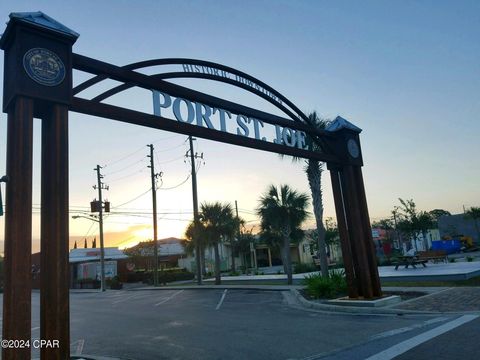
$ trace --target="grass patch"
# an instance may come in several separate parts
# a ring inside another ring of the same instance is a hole
[[[313,274],[305,277],[302,283],[305,287],[305,292],[309,298],[318,299],[329,299],[345,295],[347,291],[347,285],[345,275],[343,271],[332,271],[328,277],[324,277],[320,274]]]

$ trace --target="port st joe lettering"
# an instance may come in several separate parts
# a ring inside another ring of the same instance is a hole
[[[162,111],[170,110],[177,121],[224,132],[232,132],[226,129],[233,129],[235,135],[246,137],[252,137],[257,140],[274,142],[273,143],[307,150],[306,139],[306,133],[302,131],[276,125],[265,124],[264,122],[258,119],[240,114],[234,114],[224,109],[213,107],[197,102],[190,101],[179,97],[174,97],[166,93],[152,89],[153,99],[153,108],[155,116],[162,116]],[[268,139],[264,135],[265,126],[274,126],[274,139]]]

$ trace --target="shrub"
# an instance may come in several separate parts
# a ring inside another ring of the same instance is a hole
[[[456,262],[456,258],[450,258],[448,259],[449,263],[455,263]]]
[[[158,282],[164,284],[170,282],[180,281],[185,280],[190,280],[194,279],[194,273],[190,272],[185,269],[180,269],[179,268],[172,270],[164,270],[158,271]],[[153,272],[145,272],[143,281],[144,283],[153,284]]]
[[[473,257],[469,256],[466,257],[467,262],[471,262],[475,259]]]
[[[294,265],[294,272],[295,274],[304,273],[313,272],[317,270],[315,265],[313,264],[303,263],[299,263]]]
[[[302,283],[306,286],[306,291],[308,295],[314,298],[333,298],[346,293],[347,287],[344,271],[340,270],[341,271],[332,271],[328,277],[324,277],[319,274],[312,274],[305,277]]]
[[[123,284],[120,280],[118,276],[114,276],[110,281],[110,288],[113,290],[119,290],[123,288]]]

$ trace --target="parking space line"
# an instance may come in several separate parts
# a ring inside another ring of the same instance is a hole
[[[112,302],[112,304],[115,304],[129,300],[130,300],[136,297],[141,297],[144,295],[142,294],[139,296],[139,294],[133,294],[135,295],[127,296],[126,296]]]
[[[415,324],[411,326],[400,328],[395,329],[383,332],[379,334],[374,335],[370,337],[370,340],[375,340],[384,338],[396,335],[413,330],[428,326],[429,325],[439,322],[441,322],[445,321],[449,319],[448,317],[439,317],[432,319],[428,320],[421,323]]]
[[[153,306],[157,306],[161,305],[170,300],[184,291],[184,289],[183,289],[181,290],[180,290],[171,295],[171,296],[164,299],[158,303],[157,303]]]
[[[426,332],[404,341],[387,349],[368,358],[365,360],[389,360],[394,358],[406,352],[419,345],[445,333],[453,329],[471,321],[479,317],[478,315],[464,315],[456,319]]]
[[[226,289],[225,289],[220,300],[215,309],[215,310],[219,310],[219,309],[221,306],[225,298],[226,294],[228,290]]]

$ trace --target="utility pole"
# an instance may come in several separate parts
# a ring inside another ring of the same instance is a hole
[[[238,204],[236,199],[235,201],[235,206],[237,225],[237,242],[240,242],[241,231],[239,214],[238,213]],[[234,250],[233,243],[233,238],[232,240],[232,266],[234,271],[235,271],[234,264],[234,259],[233,248]],[[242,263],[243,261],[244,260],[242,256]],[[244,263],[243,265],[245,265]]]
[[[105,291],[105,264],[104,257],[105,259],[104,248],[103,225],[103,208],[102,191],[103,189],[108,190],[108,186],[104,185],[101,180],[103,176],[100,171],[102,167],[98,164],[95,169],[93,170],[97,172],[97,185],[92,186],[94,189],[98,189],[99,204],[98,208],[99,216],[99,222],[100,244],[100,251],[101,273],[101,292]]]
[[[149,144],[151,145],[147,145],[150,149],[150,155],[146,155],[151,158],[150,159],[151,178],[152,192],[153,221],[153,228],[154,236],[153,234],[154,248],[154,272],[153,276],[154,286],[158,286],[158,260],[157,227],[157,212],[156,189],[156,178],[160,176],[161,178],[162,173],[155,174],[154,163],[154,149],[153,144]]]
[[[197,184],[195,164],[195,159],[197,158],[197,154],[194,154],[193,147],[193,139],[191,135],[189,136],[190,154],[191,167],[192,185],[193,202],[194,220],[194,226],[193,239],[196,244],[195,250],[196,254],[196,261],[197,283],[198,285],[202,285],[202,277],[201,254],[201,250],[200,243],[198,237],[198,230],[197,232],[199,222],[198,199],[197,188]]]

